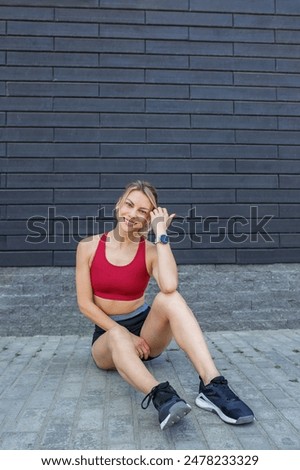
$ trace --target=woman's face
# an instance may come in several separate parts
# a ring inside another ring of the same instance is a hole
[[[120,224],[120,228],[126,232],[137,232],[144,228],[150,219],[150,212],[154,209],[150,201],[146,195],[142,192],[138,190],[132,190],[124,200],[119,207],[117,215],[118,215],[118,223]]]

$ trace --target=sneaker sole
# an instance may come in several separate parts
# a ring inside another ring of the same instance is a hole
[[[191,411],[191,406],[188,404],[182,401],[183,402],[178,402],[176,403],[170,408],[168,416],[160,423],[160,427],[162,431],[163,430],[173,425],[179,421]]]
[[[254,417],[253,415],[245,416],[241,417],[237,419],[231,418],[227,416],[215,405],[202,394],[199,394],[195,401],[195,403],[199,408],[216,413],[223,421],[229,424],[233,424],[237,425],[246,424],[253,422],[255,418]]]

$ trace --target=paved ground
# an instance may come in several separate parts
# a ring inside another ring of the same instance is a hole
[[[0,372],[1,376],[0,395],[0,449],[215,449],[263,449],[300,449],[300,330],[284,330],[236,332],[211,332],[206,334],[211,351],[219,368],[227,377],[233,387],[254,410],[257,418],[255,423],[238,427],[225,424],[214,414],[198,409],[194,404],[198,383],[198,377],[182,351],[173,342],[163,355],[148,365],[160,381],[168,380],[192,406],[192,412],[176,426],[164,431],[160,431],[156,411],[152,405],[145,411],[140,408],[142,394],[134,391],[114,372],[98,371],[90,357],[90,338],[73,336],[0,337]]]

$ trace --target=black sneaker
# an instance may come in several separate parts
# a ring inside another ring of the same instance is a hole
[[[222,376],[218,376],[212,380],[209,384],[205,386],[201,378],[200,379],[199,394],[196,399],[195,402],[197,406],[203,409],[217,413],[222,420],[230,424],[243,424],[252,422],[254,419],[254,415],[251,409],[229,388],[227,380]]]
[[[151,398],[155,407],[159,413],[159,418],[160,426],[162,430],[173,425],[186,415],[191,411],[191,407],[184,400],[180,398],[176,392],[169,384],[169,382],[164,382],[154,387],[150,392],[143,400],[141,404],[141,408],[146,409],[149,405]],[[147,403],[144,406],[144,402],[148,399]]]

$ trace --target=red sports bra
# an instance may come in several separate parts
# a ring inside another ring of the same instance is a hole
[[[146,268],[145,255],[146,244],[143,238],[140,240],[137,252],[134,258],[129,264],[122,266],[117,266],[110,263],[107,259],[105,253],[107,234],[104,233],[99,241],[90,271],[91,283],[94,295],[107,299],[128,301],[137,299],[143,296],[148,284],[150,277]]]

